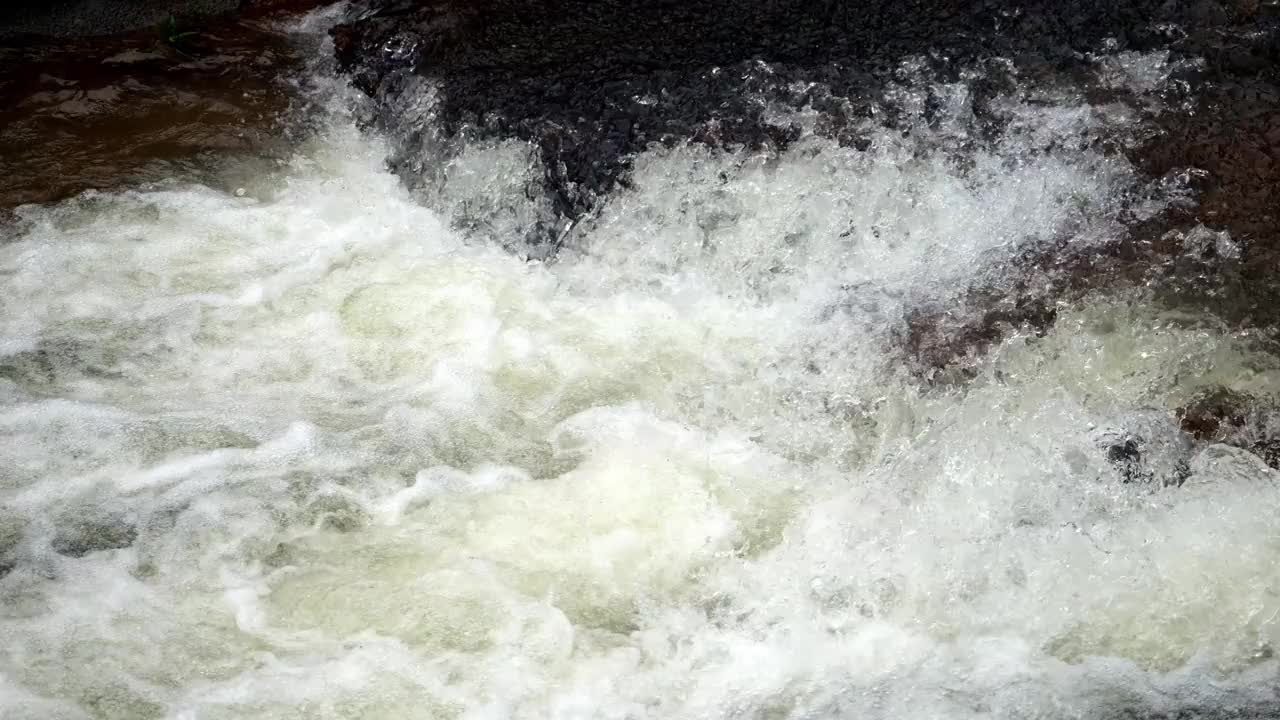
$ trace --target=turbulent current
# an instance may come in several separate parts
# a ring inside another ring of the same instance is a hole
[[[1086,250],[1181,196],[1179,188],[1153,184],[1090,138],[1141,134],[1141,119],[1123,105],[1087,104],[1078,89],[1024,84],[996,105],[1008,123],[998,139],[971,138],[968,81],[938,84],[907,59],[892,94],[913,132],[868,123],[866,149],[845,147],[809,131],[783,152],[655,146],[635,159],[631,175],[543,261],[519,247],[539,212],[536,157],[523,142],[479,140],[423,161],[437,179],[413,192],[385,168],[391,140],[357,127],[350,94],[321,69],[312,85],[328,106],[290,162],[201,185],[184,182],[84,195],[58,204],[20,207],[0,247],[0,716],[7,720],[304,718],[435,719],[1058,719],[1276,717],[1280,707],[1280,477],[1258,457],[1228,445],[1189,446],[1170,413],[1207,386],[1255,391],[1278,386],[1280,365],[1243,334],[1154,304],[1138,289],[1062,305],[1047,334],[1014,331],[973,362],[971,379],[929,383],[902,351],[903,316],[922,303],[946,304],[965,286],[1006,282],[1007,259],[1048,242]],[[1154,99],[1169,73],[1164,55],[1100,56],[1097,76]],[[1126,482],[1106,448],[1140,435],[1146,481]]]

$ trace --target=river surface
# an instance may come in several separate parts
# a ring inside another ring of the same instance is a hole
[[[1179,197],[1088,139],[1141,135],[1141,119],[1125,106],[1090,104],[1071,86],[1022,85],[999,105],[1009,125],[996,140],[971,138],[967,81],[939,86],[908,58],[894,97],[912,132],[869,125],[865,151],[808,134],[783,153],[657,147],[637,158],[629,188],[617,191],[545,261],[518,247],[538,215],[536,154],[518,141],[475,141],[452,155],[423,159],[439,179],[413,194],[385,168],[389,139],[358,128],[359,101],[319,60],[307,89],[324,108],[288,162],[219,183],[170,182],[18,208],[0,247],[0,711],[5,720],[456,719],[1024,719],[1267,718],[1280,714],[1280,479],[1260,458],[1227,445],[1192,446],[1179,432],[1173,410],[1206,387],[1265,393],[1280,384],[1280,364],[1242,333],[1153,304],[1140,288],[1061,305],[1048,334],[1015,332],[972,363],[972,380],[927,383],[900,349],[904,313],[976,282],[1003,283],[1001,260],[1039,243],[1100,244]],[[1098,57],[1098,77],[1157,100],[1171,63],[1163,55]],[[1133,436],[1143,442],[1141,478],[1122,473],[1107,449]],[[302,21],[298,41],[322,31],[333,12]]]

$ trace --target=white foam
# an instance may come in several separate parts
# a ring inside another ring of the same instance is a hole
[[[1213,446],[1194,459],[1183,489],[1123,483],[1097,446],[1100,431],[1150,425],[1204,386],[1275,387],[1277,365],[1228,332],[1155,311],[1139,295],[1089,307],[1061,307],[1057,328],[1045,339],[1015,336],[993,350],[968,389],[923,391],[901,368],[893,343],[904,311],[921,297],[946,297],[1028,244],[1055,238],[1086,246],[1109,237],[1133,173],[1117,160],[1050,145],[1051,136],[1116,121],[1064,100],[1040,109],[1009,99],[1015,130],[959,166],[946,152],[922,153],[883,132],[865,154],[809,137],[778,158],[683,147],[638,157],[633,190],[614,195],[553,264],[529,263],[506,251],[529,215],[459,231],[413,199],[381,165],[386,148],[339,116],[290,165],[240,195],[196,187],[103,194],[21,211],[27,230],[0,250],[3,404],[0,409],[0,509],[18,530],[0,536],[0,558],[14,566],[0,581],[0,687],[5,717],[130,718],[863,718],[1092,717],[1196,708],[1275,708],[1280,495],[1273,473],[1244,452]],[[435,199],[516,207],[523,148],[510,144],[473,148]],[[55,538],[75,527],[85,552],[57,554]],[[110,521],[135,527],[133,543],[110,542]],[[952,87],[953,115],[963,119],[967,95]]]

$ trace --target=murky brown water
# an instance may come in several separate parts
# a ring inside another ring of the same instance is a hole
[[[88,189],[116,187],[123,183],[155,181],[189,173],[213,159],[239,155],[274,155],[282,149],[279,117],[290,105],[287,71],[299,62],[298,50],[277,27],[278,15],[252,18],[218,18],[179,28],[196,32],[173,47],[158,28],[114,36],[89,38],[22,37],[8,41],[0,49],[0,195],[0,210],[26,203],[53,201]]]

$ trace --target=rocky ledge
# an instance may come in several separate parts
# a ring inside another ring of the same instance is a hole
[[[1165,26],[1206,15],[1229,20],[1232,15],[1218,6],[1190,9],[1161,0],[1087,1],[1072,4],[986,0],[939,0],[848,2],[841,0],[660,0],[641,4],[618,0],[482,0],[478,2],[390,0],[333,32],[339,59],[359,87],[380,99],[392,113],[415,75],[430,77],[442,91],[438,119],[447,135],[464,131],[524,138],[539,146],[555,213],[573,220],[589,212],[600,196],[625,179],[630,156],[654,142],[671,143],[689,140],[711,144],[780,148],[796,138],[796,130],[767,121],[768,104],[797,107],[808,103],[823,114],[826,132],[854,145],[866,141],[848,129],[855,119],[869,117],[905,57],[927,57],[937,78],[948,79],[988,57],[1014,58],[1023,68],[1064,71],[1110,37],[1119,49],[1155,49],[1173,44]],[[976,86],[978,112],[1001,88],[995,82]],[[418,122],[417,117],[391,117],[391,125]]]
[[[338,59],[357,85],[379,101],[382,123],[403,141],[393,162],[410,184],[428,177],[422,146],[462,136],[517,137],[538,147],[551,212],[532,233],[553,251],[565,227],[590,214],[602,197],[627,180],[632,156],[654,143],[785,148],[800,131],[767,118],[769,106],[811,107],[820,113],[819,131],[860,149],[868,141],[855,130],[874,114],[889,126],[898,120],[883,97],[904,57],[925,57],[932,75],[946,81],[992,57],[1010,59],[1025,77],[1066,77],[1085,72],[1096,52],[1169,51],[1171,58],[1199,58],[1177,78],[1186,91],[1179,110],[1142,111],[1158,131],[1141,143],[1115,147],[1153,177],[1183,173],[1199,193],[1198,202],[1134,224],[1130,236],[1084,255],[1053,246],[1035,248],[1014,261],[1023,280],[1010,286],[973,286],[961,300],[972,312],[942,312],[954,297],[921,304],[904,323],[903,346],[923,373],[936,374],[962,364],[1015,326],[1044,329],[1054,321],[1054,303],[1066,296],[1133,283],[1155,283],[1169,302],[1198,304],[1237,324],[1272,327],[1280,318],[1280,284],[1270,277],[1280,258],[1277,214],[1280,152],[1280,8],[1253,0],[1174,2],[1163,0],[1087,0],[1066,4],[1049,0],[939,0],[847,2],[840,0],[660,0],[643,4],[617,0],[385,0],[333,31]],[[1001,118],[987,104],[1006,89],[995,75],[971,84],[979,130],[998,135]],[[1219,258],[1211,241],[1206,247],[1199,225],[1228,231],[1239,254]],[[420,78],[429,78],[440,95],[429,119],[422,115]],[[1093,88],[1098,103],[1131,100],[1115,89]]]
[[[768,116],[770,107],[810,108],[818,114],[816,132],[863,151],[869,122],[909,130],[888,96],[905,57],[921,58],[930,77],[949,82],[978,66],[997,69],[969,78],[975,137],[999,137],[1005,120],[992,104],[1011,88],[994,57],[1016,68],[1022,82],[1072,80],[1094,105],[1122,103],[1144,120],[1145,136],[1102,145],[1103,152],[1122,155],[1153,182],[1183,186],[1190,197],[1153,217],[1134,214],[1114,240],[1077,251],[1067,238],[1032,245],[972,286],[916,302],[902,320],[898,343],[905,359],[930,384],[966,379],[985,350],[1015,329],[1043,332],[1054,324],[1058,302],[1126,288],[1153,288],[1157,300],[1251,331],[1274,347],[1280,312],[1280,3],[1255,0],[1082,0],[1070,4],[1048,0],[654,0],[643,4],[621,0],[373,0],[364,11],[332,31],[339,63],[376,103],[377,120],[399,143],[391,162],[409,185],[432,182],[430,162],[459,138],[521,138],[537,150],[549,212],[530,231],[531,246],[552,255],[568,227],[590,216],[605,195],[627,183],[633,157],[656,144],[694,143],[781,151],[800,136],[800,130]],[[1272,440],[1245,433],[1248,418],[1269,412],[1278,399],[1245,397],[1225,392],[1200,398],[1171,418],[1196,443],[1225,442],[1250,448],[1275,466],[1280,462]],[[1128,52],[1165,52],[1177,75],[1156,104],[1096,80],[1097,57]],[[424,79],[434,90],[429,108],[422,101]],[[1117,463],[1136,458],[1122,446]]]

